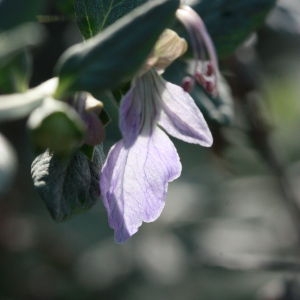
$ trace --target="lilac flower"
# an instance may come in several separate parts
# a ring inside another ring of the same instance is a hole
[[[165,203],[168,183],[179,177],[181,173],[181,163],[175,147],[166,133],[185,142],[197,144],[206,147],[212,146],[212,136],[202,114],[189,94],[180,87],[164,80],[155,69],[149,67],[150,63],[144,69],[144,73],[136,77],[133,82],[131,88],[123,98],[120,107],[120,128],[123,138],[110,149],[107,159],[102,169],[100,183],[103,201],[108,214],[109,224],[115,231],[115,241],[123,242],[136,233],[143,222],[151,222],[157,219],[161,213]],[[159,50],[168,49],[173,60],[178,57],[176,48],[163,46]],[[161,53],[164,58],[158,62],[160,71],[163,61],[171,62]]]
[[[195,62],[193,76],[191,77],[186,77],[183,82],[183,88],[187,91],[191,91],[195,82],[203,86],[204,89],[209,93],[215,96],[217,95],[217,89],[218,65],[217,56],[214,47],[213,43],[208,32],[204,23],[199,15],[190,7],[186,5],[181,5],[181,7],[177,10],[176,15],[177,17],[182,23],[187,30],[189,34],[194,55]]]
[[[115,240],[122,243],[137,231],[142,222],[151,222],[157,219],[163,209],[168,183],[179,177],[181,172],[181,163],[174,145],[162,129],[171,135],[184,141],[209,147],[212,143],[212,137],[208,127],[201,113],[190,96],[182,88],[164,80],[153,70],[136,79],[132,87],[123,99],[120,108],[120,127],[123,137],[110,151],[106,162],[103,167],[100,181],[103,200],[108,213],[110,226],[115,230]]]

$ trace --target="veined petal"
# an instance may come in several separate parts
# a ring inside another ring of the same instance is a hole
[[[124,141],[122,140],[115,145],[109,152],[106,162],[103,167],[100,182],[103,200],[106,209],[108,213],[109,224],[115,231],[115,240],[120,243],[125,241],[131,236],[136,233],[143,222],[152,222],[158,218],[164,206],[168,183],[169,182],[179,177],[181,172],[181,164],[175,147],[165,133],[156,126],[149,137],[143,134],[139,135],[134,144],[130,147],[124,147]]]
[[[137,137],[142,131],[146,134],[150,134],[155,126],[155,123],[158,116],[159,110],[159,106],[156,100],[157,95],[153,92],[153,83],[152,72],[156,71],[149,71],[142,76],[137,78],[136,78],[131,88],[122,99],[120,107],[120,129],[122,133],[123,139],[126,147],[130,147],[132,143],[134,143]]]
[[[156,83],[161,86],[161,112],[158,120],[158,124],[165,129],[167,133],[185,142],[197,144],[207,147],[212,146],[213,139],[209,128],[201,112],[190,95],[180,87],[164,80],[158,77]]]
[[[126,94],[122,99],[120,107],[120,129],[122,133],[123,138],[126,144],[130,145],[135,141],[141,129],[142,124],[143,120],[142,109],[142,102],[137,99],[136,94],[135,86],[133,86]]]

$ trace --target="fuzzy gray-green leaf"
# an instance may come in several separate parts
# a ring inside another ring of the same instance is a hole
[[[133,75],[143,63],[149,54],[160,34],[170,23],[174,18],[175,11],[179,5],[179,0],[154,0],[141,6],[116,22],[101,33],[84,43],[72,47],[62,56],[56,68],[60,78],[59,85],[56,96],[61,97],[69,92],[80,91],[99,92],[116,87]]]
[[[137,7],[149,1],[150,0],[74,0],[74,6],[77,23],[82,34],[86,39],[91,37],[95,35],[111,24]]]
[[[92,162],[82,152],[78,151],[68,158],[58,156],[50,153],[48,150],[36,158],[32,164],[31,172],[35,188],[42,199],[45,203],[52,217],[57,221],[61,221],[74,214],[90,208],[100,198],[99,181],[99,175],[101,167],[103,163],[104,157],[102,146],[96,146]]]

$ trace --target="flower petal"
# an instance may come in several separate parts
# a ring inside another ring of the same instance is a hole
[[[136,96],[136,88],[134,85],[126,94],[122,99],[120,107],[120,129],[122,133],[123,138],[126,144],[130,145],[135,141],[141,129],[142,123],[142,111],[141,102]]]
[[[105,165],[103,166],[100,183],[104,205],[108,213],[109,220],[109,224],[115,231],[115,240],[118,242],[124,242],[131,236],[136,233],[143,222],[152,222],[158,218],[163,208],[169,182],[179,177],[181,172],[181,164],[175,147],[165,133],[156,126],[150,136],[141,134],[130,148],[124,146],[124,141],[122,140],[115,145],[109,152]]]
[[[167,131],[167,133],[179,139],[189,143],[193,143],[208,147],[212,145],[213,139],[208,126],[202,114],[197,106],[191,96],[180,87],[164,80],[160,77],[156,82],[162,90],[161,95],[161,111],[157,123]]]
[[[137,137],[142,131],[150,133],[155,125],[158,113],[157,101],[156,100],[156,95],[153,91],[152,79],[152,70],[140,77],[136,78],[131,88],[122,99],[120,107],[120,127],[122,134],[124,142],[128,148],[134,143]]]

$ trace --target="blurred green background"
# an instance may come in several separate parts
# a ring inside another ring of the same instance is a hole
[[[18,155],[18,170],[12,185],[0,199],[0,300],[96,299],[149,300],[183,300],[300,300],[300,246],[299,237],[300,225],[292,211],[289,197],[300,201],[300,100],[300,4],[297,0],[281,1],[269,16],[265,25],[243,45],[237,51],[235,55],[222,62],[224,74],[231,84],[235,98],[235,118],[232,125],[216,130],[216,144],[213,151],[175,141],[183,166],[182,176],[169,186],[168,198],[162,216],[154,223],[143,225],[138,233],[124,245],[115,245],[103,206],[100,202],[89,211],[62,223],[54,222],[33,188],[30,173],[30,166],[34,157],[25,126],[26,120],[13,121],[0,124],[0,129],[13,145]],[[45,31],[45,37],[42,42],[31,50],[33,65],[30,85],[34,86],[53,76],[53,67],[63,50],[82,39],[72,17],[72,2],[62,6],[59,1],[49,1],[39,19]],[[266,120],[272,146],[284,166],[287,192],[282,190],[276,169],[268,167],[268,154],[261,156],[247,129],[243,115],[243,87],[257,100],[259,107],[257,115],[262,114]],[[112,123],[107,129],[106,151],[119,137],[116,123]],[[235,61],[247,67],[238,71],[244,76],[237,77]]]

